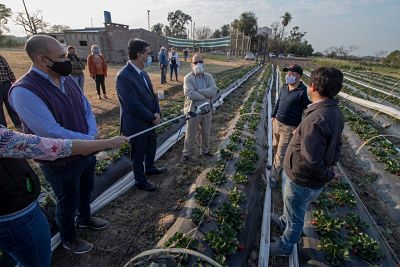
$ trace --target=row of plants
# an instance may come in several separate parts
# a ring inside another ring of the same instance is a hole
[[[223,265],[226,265],[226,257],[246,248],[238,242],[238,233],[243,229],[246,215],[245,211],[241,208],[241,204],[246,200],[246,196],[243,190],[244,185],[248,183],[248,177],[254,172],[256,164],[259,158],[257,153],[256,140],[252,136],[256,130],[259,124],[261,116],[254,113],[260,113],[266,86],[266,81],[269,75],[267,66],[257,85],[257,89],[253,89],[243,104],[239,112],[242,116],[238,120],[225,148],[220,150],[220,158],[217,164],[205,175],[211,184],[198,187],[194,198],[198,206],[192,211],[191,220],[199,227],[206,223],[211,230],[206,230],[204,238],[201,242],[206,243],[208,247],[212,249],[216,261]],[[226,169],[232,162],[234,158],[236,162],[236,172],[228,177],[226,174]],[[195,248],[196,241],[191,240],[192,244],[186,243],[181,247],[190,247]],[[220,197],[224,200],[222,204],[216,205],[215,200]],[[228,188],[227,195],[222,194],[221,188]],[[229,186],[226,182],[230,180]],[[175,235],[181,235],[180,232]],[[240,149],[240,153],[236,152]]]
[[[96,175],[102,175],[107,169],[109,165],[117,161],[123,156],[129,156],[130,150],[129,144],[125,144],[119,149],[115,151],[110,152],[111,154],[100,159],[97,159],[96,163],[95,172]],[[227,75],[216,81],[218,88],[225,88],[248,73],[252,69],[254,68],[254,65],[245,66],[239,67],[232,72]],[[163,110],[161,122],[165,122],[182,114],[183,106],[183,102],[177,101],[169,103]],[[157,134],[161,135],[171,127],[171,124],[166,124],[156,129]],[[173,122],[178,124],[178,121]]]
[[[377,160],[385,165],[385,170],[386,170],[393,174],[400,176],[400,154],[393,143],[390,142],[386,139],[381,138],[377,138],[368,143],[369,150],[374,154]],[[341,109],[346,121],[350,127],[352,131],[359,135],[361,139],[365,140],[365,141],[380,134],[378,130],[371,126],[369,122],[357,115],[345,106],[341,105]]]
[[[393,86],[399,82],[399,79],[386,75],[378,74],[380,73],[368,72],[350,71],[346,73],[349,73],[355,76],[355,77],[359,77],[362,79],[369,80],[373,82],[375,82],[377,81],[392,87]]]
[[[383,253],[378,242],[369,236],[365,230],[370,226],[362,220],[357,214],[352,211],[356,206],[356,201],[349,184],[345,182],[335,182],[327,185],[323,192],[315,202],[316,209],[312,212],[312,218],[310,222],[320,237],[318,248],[325,253],[326,258],[331,265],[336,266],[342,266],[352,261],[352,257],[356,257],[371,264],[383,258]]]
[[[359,74],[351,72],[345,72],[344,74],[350,78],[354,79],[361,82],[365,83],[369,85],[374,86],[385,91],[390,92],[393,90],[393,92],[398,94],[400,91],[396,85],[396,83],[386,81],[382,76],[374,77],[367,75]],[[396,82],[400,82],[399,80]]]

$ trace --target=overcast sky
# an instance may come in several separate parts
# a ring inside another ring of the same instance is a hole
[[[354,53],[358,55],[373,55],[376,51],[383,50],[390,52],[400,48],[400,0],[283,0],[186,0],[182,1],[162,0],[131,1],[125,0],[79,0],[58,1],[54,0],[25,0],[29,11],[41,10],[45,20],[52,24],[64,24],[74,28],[90,27],[92,20],[94,26],[103,26],[103,10],[111,11],[112,22],[126,24],[133,28],[147,28],[147,10],[150,10],[150,24],[162,23],[167,25],[167,13],[179,9],[192,16],[196,26],[208,26],[212,29],[218,28],[222,25],[230,23],[244,11],[252,11],[257,15],[259,27],[269,26],[286,12],[291,12],[292,20],[288,26],[289,30],[295,26],[299,26],[301,31],[307,32],[306,38],[313,46],[315,51],[322,51],[332,46],[353,45],[359,47]],[[22,0],[2,0],[2,2],[14,12],[23,11]],[[19,36],[24,36],[23,27],[14,25],[12,21],[9,21],[10,33]]]

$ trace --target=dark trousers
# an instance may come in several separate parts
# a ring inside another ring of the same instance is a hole
[[[167,66],[163,66],[161,69],[161,84],[163,84],[167,82],[166,80],[166,76]]]
[[[131,148],[131,161],[132,167],[135,177],[136,182],[139,184],[148,183],[144,174],[144,167],[147,170],[154,168],[154,161],[156,153],[157,145],[157,141],[156,134],[155,130],[151,131],[151,132],[141,135],[130,140]]]
[[[8,113],[15,127],[21,127],[21,122],[18,115],[11,106],[9,102],[8,96],[10,87],[11,87],[11,82],[7,81],[0,84],[0,124],[1,124],[7,127],[7,125],[3,107],[3,103],[4,103]]]
[[[86,223],[90,220],[91,213],[90,204],[91,193],[93,189],[94,181],[94,175],[96,160],[95,156],[89,156],[85,157],[81,157],[60,167],[54,167],[41,164],[41,168],[46,178],[52,187],[57,199],[56,216],[57,225],[59,229],[62,242],[66,242],[76,237],[75,220],[76,211],[78,210],[77,219],[79,222]]]
[[[175,75],[177,81],[178,79],[178,65],[176,64],[170,64],[170,80],[172,80],[173,73],[175,70]]]
[[[95,79],[97,94],[100,95],[100,86],[101,86],[103,94],[104,95],[106,95],[105,82],[105,76],[103,75],[97,75],[96,73]]]

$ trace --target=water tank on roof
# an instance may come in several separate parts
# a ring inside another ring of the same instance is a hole
[[[108,11],[104,11],[104,22],[107,23],[112,23],[111,17],[111,13]]]

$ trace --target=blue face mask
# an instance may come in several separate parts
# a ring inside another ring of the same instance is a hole
[[[289,84],[293,84],[295,83],[297,78],[295,76],[287,75],[286,76],[286,83]]]
[[[153,57],[149,56],[148,55],[147,60],[144,65],[145,68],[151,66],[152,62],[152,58]]]
[[[98,48],[94,48],[93,50],[93,54],[99,54],[99,49]]]

